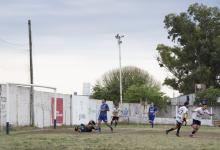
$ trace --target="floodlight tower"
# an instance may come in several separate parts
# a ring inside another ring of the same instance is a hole
[[[121,35],[117,34],[115,37],[117,40],[119,51],[119,70],[120,76],[119,74],[120,86],[120,105],[122,105],[122,78],[121,63],[121,46],[122,42],[121,38],[125,37],[123,36],[125,35]]]

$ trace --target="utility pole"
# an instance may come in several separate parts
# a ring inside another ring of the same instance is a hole
[[[119,70],[120,76],[119,74],[120,78],[119,76],[120,84],[120,105],[122,105],[122,100],[123,102],[122,97],[122,78],[121,63],[121,46],[122,42],[121,38],[125,37],[123,36],[125,35],[120,35],[118,34],[114,37],[117,39],[119,50]]]
[[[32,42],[31,27],[31,20],[28,20],[29,37],[29,46],[30,62],[30,84],[33,84],[33,68],[32,53]],[[30,88],[30,125],[33,126],[34,126],[34,90],[32,85]]]

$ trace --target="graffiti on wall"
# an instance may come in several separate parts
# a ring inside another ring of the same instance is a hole
[[[128,112],[129,112],[127,107],[126,107],[122,109],[122,116],[128,116],[129,115]]]

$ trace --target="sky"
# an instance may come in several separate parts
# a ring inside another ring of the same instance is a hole
[[[170,13],[178,13],[186,11],[189,5],[195,3],[202,3],[209,6],[215,6],[220,7],[220,0],[136,0],[6,0],[0,0],[0,82],[29,83],[29,57],[28,34],[28,19],[31,19],[32,28],[34,83],[47,86],[52,86],[57,88],[59,92],[70,94],[77,92],[82,95],[82,84],[89,81],[93,86],[95,82],[101,78],[103,74],[113,69],[119,68],[118,44],[114,36],[118,33],[124,36],[122,46],[122,66],[135,66],[147,71],[158,81],[162,84],[165,78],[170,75],[168,71],[160,68],[156,60],[157,53],[156,50],[157,44],[163,43],[169,45],[174,44],[166,38],[168,35],[163,22],[165,16]],[[162,91],[166,93],[169,97],[177,96],[179,92],[173,91],[171,87],[162,86]]]

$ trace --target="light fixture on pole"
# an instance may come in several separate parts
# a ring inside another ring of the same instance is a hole
[[[118,45],[119,49],[119,73],[120,87],[120,105],[122,105],[122,78],[121,63],[121,46],[122,42],[121,38],[125,37],[123,36],[125,35],[121,35],[117,34],[115,37],[117,40]]]

